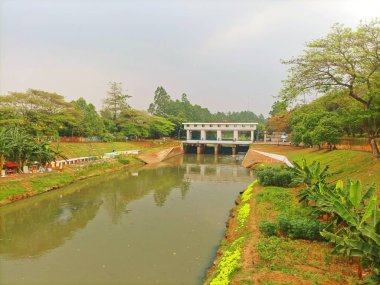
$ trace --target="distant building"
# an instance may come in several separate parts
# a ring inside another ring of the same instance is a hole
[[[258,123],[238,123],[216,122],[210,122],[206,123],[183,123],[184,127],[186,131],[186,142],[199,141],[222,142],[250,142],[254,141],[254,131],[256,130]],[[230,132],[233,131],[233,135],[232,139],[223,140],[223,132]],[[250,133],[249,139],[240,139],[239,134],[240,132]],[[216,137],[213,139],[208,139],[207,132],[216,132]],[[193,132],[200,132],[200,139],[193,139]]]

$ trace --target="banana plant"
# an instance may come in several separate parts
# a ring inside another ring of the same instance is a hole
[[[319,191],[320,196],[316,206],[333,215],[332,226],[320,233],[322,236],[335,245],[334,251],[347,256],[360,258],[362,264],[368,265],[372,272],[372,278],[380,280],[380,211],[377,202],[377,197],[374,193],[376,189],[374,185],[370,186],[365,192],[360,181],[355,182],[348,180],[345,188],[342,181],[338,181],[334,189],[320,186]],[[358,263],[358,275],[361,276],[361,267]]]
[[[328,172],[329,166],[321,167],[320,162],[313,161],[309,166],[304,158],[301,164],[297,163],[298,162],[293,162],[294,166],[293,170],[295,175],[293,182],[296,184],[306,184],[307,187],[299,191],[298,197],[299,201],[305,205],[308,205],[310,201],[313,201],[312,197],[315,191],[317,191],[320,183],[326,184],[326,179],[332,175]]]

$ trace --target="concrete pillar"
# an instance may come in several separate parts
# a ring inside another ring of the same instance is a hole
[[[222,131],[221,130],[217,130],[217,140],[220,141],[222,140]]]
[[[205,130],[201,130],[201,140],[206,140],[206,131]]]
[[[267,131],[264,131],[264,142],[268,141],[267,140]]]
[[[191,131],[189,130],[187,130],[186,134],[186,138],[187,140],[191,140]]]
[[[202,146],[203,145],[199,144],[197,146],[197,153],[198,155],[202,153]]]
[[[252,129],[251,134],[251,141],[254,141],[254,131]]]
[[[238,141],[239,137],[238,134],[238,130],[234,130],[233,133],[233,139],[234,141]]]
[[[235,156],[236,154],[236,145],[233,145],[232,148],[232,155]]]
[[[219,152],[219,145],[218,144],[214,144],[214,154],[217,156]]]

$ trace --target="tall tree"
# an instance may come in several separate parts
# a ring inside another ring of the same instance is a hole
[[[169,115],[168,112],[169,106],[172,101],[170,96],[162,86],[160,86],[155,90],[154,102],[150,104],[148,111],[150,113],[157,116],[167,117]]]
[[[285,101],[276,101],[272,106],[272,108],[270,112],[268,113],[272,116],[274,116],[278,114],[283,113],[287,111],[287,102]]]
[[[303,54],[283,63],[293,65],[289,70],[289,76],[284,82],[284,86],[281,94],[283,99],[287,100],[296,98],[300,95],[309,94],[313,92],[322,93],[333,90],[336,91],[341,91],[342,96],[347,96],[360,103],[363,109],[361,125],[367,134],[374,157],[380,157],[379,150],[375,140],[378,136],[380,131],[380,20],[376,20],[367,24],[361,23],[356,30],[337,24],[333,26],[331,32],[325,37],[308,43]]]
[[[122,87],[122,83],[114,82],[110,82],[109,85],[109,89],[107,92],[107,97],[104,99],[103,104],[103,108],[106,110],[110,110],[112,114],[112,119],[116,121],[119,115],[123,110],[131,108],[130,107],[126,100],[132,96],[125,94]]]
[[[80,97],[80,98],[71,102],[74,106],[81,114],[81,118],[78,118],[78,123],[75,129],[75,134],[82,136],[100,136],[105,132],[105,127],[102,119],[96,110],[94,105],[86,102],[84,98]]]

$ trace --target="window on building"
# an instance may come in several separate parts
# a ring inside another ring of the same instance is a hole
[[[185,126],[190,127],[190,125],[188,124]]]
[[[244,123],[242,126],[243,127],[245,127]]]
[[[237,127],[236,123],[234,126],[235,127]]]
[[[209,127],[213,127],[212,123],[211,125],[210,123]]]
[[[225,127],[229,127],[229,125],[225,125]]]
[[[197,125],[194,125],[194,127],[197,127]]]
[[[221,125],[216,125],[219,127],[221,127]]]
[[[205,127],[204,123],[202,126],[203,127]]]

